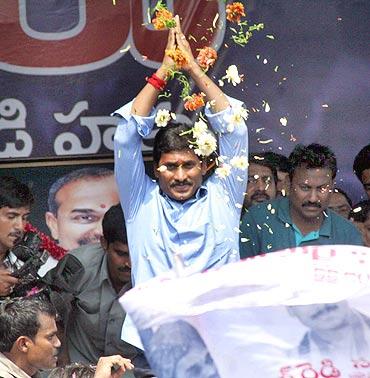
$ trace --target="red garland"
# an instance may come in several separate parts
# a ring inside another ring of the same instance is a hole
[[[41,248],[45,249],[52,257],[58,260],[62,259],[68,251],[61,247],[57,245],[55,241],[54,241],[48,236],[39,230],[29,223],[28,222],[25,226],[25,232],[36,232],[40,237],[42,242],[41,243]]]

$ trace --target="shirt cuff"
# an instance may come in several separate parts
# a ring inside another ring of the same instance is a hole
[[[145,137],[151,133],[154,126],[155,117],[154,108],[151,111],[149,115],[145,117],[137,115],[131,115],[132,104],[134,100],[133,100],[123,106],[110,114],[113,116],[117,115],[125,119],[128,124],[133,118],[135,121],[137,131],[140,136]]]

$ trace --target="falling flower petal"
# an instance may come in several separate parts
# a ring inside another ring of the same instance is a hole
[[[267,140],[259,140],[258,142],[262,144],[267,144],[273,142],[273,139],[269,139]]]
[[[270,112],[271,108],[270,110],[270,106],[268,102],[264,101],[263,100],[263,105],[265,112]]]
[[[280,124],[281,122],[282,126],[287,126],[288,121],[286,117],[281,117],[280,120]]]

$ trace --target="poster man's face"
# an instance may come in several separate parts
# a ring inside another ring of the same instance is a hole
[[[75,249],[82,245],[99,242],[102,235],[102,220],[105,213],[110,207],[119,203],[119,195],[113,175],[100,178],[85,178],[68,183],[59,190],[56,195],[56,201],[59,205],[56,216],[50,212],[46,212],[46,222],[54,239],[58,240],[60,246],[68,250]]]
[[[350,318],[351,310],[346,301],[329,304],[316,304],[290,307],[290,312],[298,318],[301,322],[312,330],[316,332],[331,330],[334,331],[346,326],[348,323]]]

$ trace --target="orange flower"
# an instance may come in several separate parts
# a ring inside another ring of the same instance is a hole
[[[178,48],[174,49],[166,49],[165,52],[166,56],[170,57],[175,63],[177,68],[181,68],[185,66],[185,65],[189,63],[188,57],[187,56],[183,51]]]
[[[245,16],[244,5],[240,2],[235,2],[226,6],[226,17],[228,21],[232,22],[239,23],[242,16]]]
[[[193,111],[205,105],[204,99],[205,95],[204,93],[197,93],[199,94],[194,93],[193,95],[188,98],[188,99],[184,104],[184,108],[188,111]]]
[[[164,8],[160,8],[162,9],[156,10],[155,17],[152,21],[153,27],[157,30],[164,30],[175,26],[177,24],[176,23],[171,12]]]
[[[200,67],[207,71],[208,69],[214,65],[216,60],[217,60],[217,53],[213,48],[209,47],[205,47],[201,49],[200,49],[199,53],[196,59]]]

